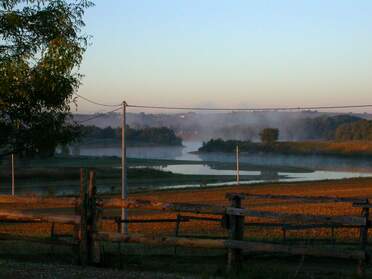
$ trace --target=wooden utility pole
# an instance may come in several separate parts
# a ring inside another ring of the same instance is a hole
[[[237,145],[236,148],[236,180],[238,186],[240,183],[240,169],[239,154],[239,145]]]
[[[16,195],[15,194],[15,164],[14,155],[12,152],[11,157],[11,169],[12,189],[11,188],[12,196]]]
[[[122,175],[121,196],[122,199],[126,199],[128,196],[127,181],[127,177],[126,146],[126,110],[127,104],[124,100],[123,102],[122,121],[122,147],[121,151],[122,167],[122,171],[121,175]],[[128,209],[121,208],[121,220],[127,220],[128,218]],[[121,226],[121,231],[124,235],[128,233],[128,223],[122,221]]]

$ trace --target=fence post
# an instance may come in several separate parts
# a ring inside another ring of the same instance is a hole
[[[362,208],[361,215],[365,220],[365,225],[361,226],[360,229],[360,247],[364,252],[367,258],[368,235],[369,221],[369,207],[364,207],[366,208]],[[358,265],[357,272],[360,277],[364,277],[365,275],[365,267],[367,259],[363,259],[365,260],[359,260]],[[369,205],[369,201],[368,199],[365,201],[365,205]]]
[[[287,238],[287,232],[286,227],[284,224],[282,227],[283,238],[283,242],[286,242]]]
[[[78,212],[79,213],[81,218],[78,232],[79,248],[79,262],[81,265],[85,265],[88,263],[87,244],[87,238],[88,232],[87,228],[88,214],[88,206],[87,183],[87,171],[82,169],[81,168],[80,187],[80,202]]]
[[[73,230],[73,236],[76,243],[76,245],[74,245],[74,255],[76,255],[76,262],[79,264],[81,262],[80,257],[80,224],[75,224]],[[80,176],[79,195],[79,200],[75,205],[74,211],[75,215],[80,216],[81,216],[81,199],[82,201],[81,194],[83,186],[84,176],[84,171],[81,167],[80,169]]]
[[[89,199],[88,214],[88,235],[87,239],[88,245],[88,254],[89,262],[95,264],[99,264],[101,256],[100,253],[100,242],[94,239],[94,235],[98,230],[100,220],[100,213],[97,207],[96,190],[95,175],[95,171],[90,171],[89,174],[88,201]]]
[[[244,216],[228,215],[228,220],[229,240],[243,240],[244,234]],[[228,273],[239,273],[241,267],[242,259],[242,249],[230,248],[228,250],[228,258],[227,269]],[[230,201],[230,206],[233,208],[242,208],[241,200],[245,199],[243,195],[235,194],[228,194],[227,197]]]
[[[15,159],[13,152],[11,155],[11,181],[12,179],[11,184],[11,191],[13,197],[15,194],[15,162],[14,157]]]
[[[180,223],[182,218],[180,214],[178,212],[176,219],[175,237],[178,237],[179,235]],[[174,249],[174,254],[177,255],[177,246],[175,246]]]

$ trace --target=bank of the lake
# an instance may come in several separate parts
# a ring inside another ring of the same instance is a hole
[[[15,172],[16,176],[16,193],[21,194],[66,195],[77,194],[79,187],[79,180],[80,168],[94,169],[96,171],[97,183],[97,188],[100,193],[108,193],[112,194],[119,193],[121,188],[121,162],[120,158],[114,157],[54,157],[45,159],[17,159]],[[217,174],[189,173],[190,174],[180,172],[167,170],[168,166],[199,166],[200,162],[181,160],[166,160],[128,159],[128,184],[130,192],[134,192],[149,191],[165,187],[205,187],[208,185],[220,185],[235,181],[235,176],[233,171],[227,170],[225,174],[221,173],[220,170]],[[270,179],[281,179],[286,178],[286,175],[279,175],[275,169],[261,173],[257,166],[243,164],[241,174],[241,180],[253,182]],[[3,161],[0,171],[0,180],[2,184],[0,192],[4,194],[10,192],[11,186],[11,168],[8,161]],[[280,171],[290,171],[307,172],[303,169],[287,168],[279,168]],[[233,168],[226,163],[220,167]],[[217,165],[216,161],[209,164]]]
[[[79,168],[85,168],[97,170],[97,185],[99,193],[119,193],[121,188],[121,159],[116,157],[70,156],[66,157],[58,156],[53,158],[41,159],[16,159],[15,178],[16,194],[69,195],[77,194],[79,187]],[[128,158],[128,185],[130,193],[153,191],[159,189],[201,188],[210,187],[220,187],[234,184],[236,180],[236,163],[232,160],[224,160],[213,156],[206,160],[199,161],[191,160],[151,159],[137,158]],[[348,162],[332,162],[330,169],[312,168],[316,165],[320,167],[320,163],[315,161],[308,167],[300,167],[302,160],[286,157],[284,162],[275,162],[276,158],[265,157],[260,159],[250,156],[246,158],[242,156],[240,166],[240,185],[247,185],[272,182],[283,182],[316,181],[334,179],[340,179],[372,176],[371,168],[366,168],[362,165],[355,168]],[[9,160],[3,160],[0,166],[0,181],[1,185],[0,192],[4,194],[11,193],[11,168]],[[334,171],[334,165],[339,166],[340,170]]]
[[[276,142],[269,144],[260,143],[248,141],[227,140],[225,141],[221,139],[213,139],[205,143],[199,148],[198,152],[202,153],[221,152],[231,153],[235,152],[237,144],[241,152],[256,153],[263,153],[283,155],[306,155],[329,156],[353,158],[357,158],[368,159],[372,157],[372,141],[347,141],[343,142],[333,141],[298,141]]]

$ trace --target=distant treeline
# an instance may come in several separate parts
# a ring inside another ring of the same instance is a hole
[[[271,144],[257,143],[248,141],[228,140],[225,141],[221,139],[213,139],[205,143],[199,148],[199,152],[224,152],[228,153],[235,152],[236,146],[239,145],[239,150],[242,152],[257,153],[268,153],[290,155],[321,155],[334,156],[357,157],[372,157],[372,141],[345,141],[341,142],[333,141],[315,141],[281,142],[276,142]]]
[[[372,140],[372,121],[363,119],[359,117],[347,115],[338,115],[340,116],[326,117],[319,117],[311,119],[305,119],[294,127],[294,133],[297,133],[302,136],[301,140],[325,140],[348,141],[353,140],[368,141]]]
[[[178,146],[182,145],[182,139],[176,136],[175,132],[171,129],[165,127],[155,128],[149,128],[135,129],[127,126],[126,133],[126,138],[128,145],[167,145]],[[113,128],[111,127],[101,128],[94,126],[81,126],[81,143],[94,144],[104,143],[107,144],[111,143],[114,144],[120,144],[121,140],[121,128]]]
[[[308,155],[330,155],[353,156],[372,156],[372,121],[358,118],[354,116],[341,115],[333,117],[320,117],[306,120],[302,125],[298,127],[298,132],[304,136],[305,140],[299,141],[263,141],[259,143],[248,140],[243,141],[239,140],[234,140],[212,139],[208,142],[204,142],[202,146],[199,150],[201,152],[233,152],[238,144],[241,151],[255,153],[259,152],[287,154]],[[275,129],[263,129],[266,130],[279,130]]]
[[[350,115],[340,115],[336,116],[322,116],[314,118],[309,118],[301,119],[297,120],[295,124],[290,128],[290,133],[296,136],[297,140],[337,140],[339,135],[338,129],[343,127],[347,127],[355,125],[360,122],[364,122],[365,120],[359,117]],[[350,140],[354,139],[349,134],[348,138],[343,138],[343,140]],[[367,140],[367,138],[358,138],[358,140]]]
[[[327,115],[311,118],[300,118],[293,120],[288,120],[287,125],[278,126],[271,122],[266,123],[267,126],[262,126],[262,123],[257,123],[257,125],[232,125],[222,127],[215,132],[216,133],[211,135],[211,138],[221,138],[227,140],[234,139],[248,141],[255,141],[259,140],[262,129],[267,128],[275,128],[279,129],[279,139],[288,141],[329,140],[371,140],[371,128],[372,122],[356,116],[345,114],[346,115],[326,116]]]
[[[347,124],[340,125],[336,130],[335,135],[335,139],[340,141],[345,140],[363,140],[372,141],[372,121],[370,120],[361,120],[359,121]]]

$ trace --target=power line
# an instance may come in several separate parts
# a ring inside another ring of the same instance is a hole
[[[84,100],[95,105],[109,107],[118,107],[123,105],[121,104],[114,105],[110,104],[105,104],[94,101],[81,95],[77,93],[74,93],[75,95]]]
[[[333,109],[337,109],[360,108],[372,108],[372,104],[356,105],[341,105],[319,106],[310,106],[288,107],[275,107],[253,108],[254,107],[248,108],[224,108],[226,107],[219,108],[197,107],[182,107],[160,106],[141,105],[131,104],[127,104],[127,107],[149,109],[154,109],[175,110],[179,110],[202,111],[280,111],[303,110],[314,110]],[[81,95],[77,93],[73,93],[77,96],[81,98],[86,101],[96,105],[108,107],[120,107],[124,104],[111,105],[113,104],[105,104],[94,101]]]
[[[156,109],[175,110],[179,110],[202,111],[280,111],[303,110],[313,110],[332,109],[336,109],[359,108],[372,108],[372,104],[359,105],[355,105],[325,106],[319,106],[287,107],[276,107],[254,108],[218,108],[196,107],[179,107],[157,106],[137,105],[127,104],[128,107],[148,109]]]
[[[102,117],[106,114],[114,112],[119,110],[123,108],[121,107],[119,107],[113,110],[104,112],[94,116],[87,119],[81,120],[82,121],[78,121],[75,123],[79,124],[90,121],[97,118]]]

